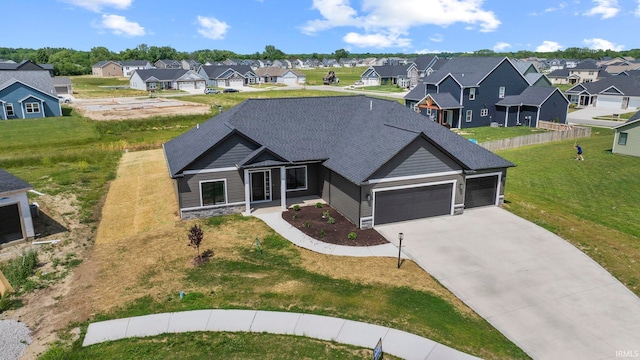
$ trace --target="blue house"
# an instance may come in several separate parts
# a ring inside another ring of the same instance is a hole
[[[15,119],[25,119],[62,116],[61,106],[51,78],[48,71],[0,71],[0,120]]]
[[[506,57],[459,57],[450,59],[439,68],[423,78],[422,82],[405,96],[405,105],[426,116],[442,125],[459,129],[473,127],[488,126],[495,122],[503,126],[511,126],[522,125],[537,126],[538,120],[544,120],[565,123],[569,102],[563,94],[550,86],[532,86],[549,84],[529,78],[531,74],[527,74]]]

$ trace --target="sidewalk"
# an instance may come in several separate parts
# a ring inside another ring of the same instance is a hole
[[[313,239],[294,227],[283,219],[280,210],[273,212],[264,212],[251,214],[253,216],[259,218],[283,237],[298,246],[315,252],[329,255],[361,257],[398,257],[398,247],[391,243],[367,247],[359,246],[345,246],[326,243]],[[404,253],[400,257],[408,259]]]
[[[460,360],[469,360],[477,358],[422,337],[409,333],[391,328],[343,319],[309,314],[250,310],[230,310],[212,309],[158,314],[90,323],[82,346],[87,346],[103,342],[127,338],[153,336],[166,333],[176,333],[202,331],[246,332],[279,334],[301,336],[373,349],[381,338],[384,352],[404,359],[435,360],[443,359]]]

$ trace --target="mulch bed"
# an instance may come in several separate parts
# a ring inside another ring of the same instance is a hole
[[[283,219],[304,233],[313,238],[323,242],[339,245],[352,246],[371,246],[389,243],[386,239],[374,229],[359,229],[336,210],[325,204],[321,209],[314,206],[308,206],[300,207],[298,211],[291,208],[287,211],[282,213]],[[328,211],[331,218],[335,219],[335,223],[330,224],[327,217],[323,218],[323,213]],[[348,235],[352,232],[357,234],[356,239],[349,239]],[[320,233],[324,230],[324,236]]]

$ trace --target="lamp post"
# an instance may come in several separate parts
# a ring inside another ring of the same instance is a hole
[[[401,254],[402,242],[404,235],[401,231],[398,235],[399,243],[398,261],[397,267],[400,268],[401,264]]]

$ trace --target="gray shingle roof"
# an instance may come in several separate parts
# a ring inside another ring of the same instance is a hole
[[[383,78],[403,76],[407,76],[407,70],[411,65],[410,63],[406,65],[393,65],[373,66],[376,72]]]
[[[418,69],[422,71],[426,69],[436,57],[437,56],[431,55],[420,55],[415,58],[413,62],[415,63]]]
[[[192,71],[180,68],[178,69],[146,69],[134,70],[140,77],[143,81],[147,81],[149,78],[154,77],[159,80],[163,81],[175,80],[186,74],[187,72]]]
[[[52,79],[48,71],[41,70],[39,71],[0,71],[0,88],[3,88],[17,81],[19,81],[54,97],[58,95],[55,89]]]
[[[3,169],[0,169],[0,193],[22,190],[28,190],[33,188],[33,186],[23,180],[8,172]]]
[[[630,125],[640,122],[640,111],[638,111],[624,123],[614,127],[613,129],[617,129],[624,128]]]
[[[52,83],[55,85],[71,85],[72,83],[70,78],[68,77],[56,77],[52,78]]]
[[[566,93],[574,93],[576,90],[581,91],[583,87],[589,94],[597,94],[611,87],[614,87],[626,96],[640,96],[640,76],[611,76],[597,81],[579,84],[570,89],[567,90]]]
[[[457,160],[463,168],[473,170],[500,168],[515,166],[506,160],[465,139],[394,101],[376,99],[363,96],[265,99],[250,99],[200,125],[199,129],[194,129],[164,144],[171,175],[176,176],[188,165],[232,132],[237,131],[291,163],[318,160],[323,161],[325,166],[357,184],[364,182],[380,167],[419,136],[423,136]]]
[[[515,95],[507,96],[496,103],[496,105],[507,106],[529,105],[534,106],[538,106],[542,105],[545,100],[555,91],[559,91],[557,87],[541,86],[530,86],[523,91],[520,95]]]
[[[416,86],[407,93],[403,98],[406,100],[412,100],[419,101],[423,99],[426,95],[426,86],[423,82],[419,82]]]
[[[424,77],[424,82],[434,84],[438,83],[450,73],[463,86],[475,86],[497,66],[507,58],[495,57],[454,57],[443,63],[441,67],[429,75]]]
[[[252,71],[251,67],[247,65],[203,65],[202,68],[210,79],[215,79],[225,72],[229,69],[231,69],[243,75],[243,76]]]
[[[463,106],[459,104],[459,102],[449,93],[433,93],[435,94],[428,94],[440,108],[445,109],[451,109],[462,108]]]
[[[145,66],[148,64],[150,64],[150,62],[146,60],[127,60],[122,63],[123,66]]]
[[[563,69],[557,69],[547,74],[547,77],[552,78],[565,78],[569,76],[569,69],[565,69],[567,68]]]

